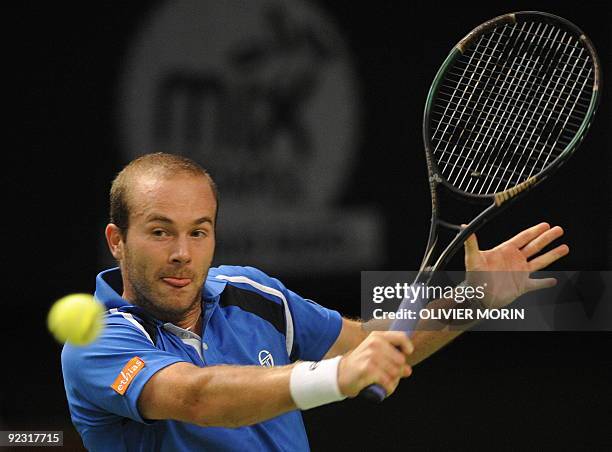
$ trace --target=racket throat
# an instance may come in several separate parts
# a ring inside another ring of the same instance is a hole
[[[423,259],[420,270],[415,282],[420,282],[427,283],[432,277],[435,272],[444,269],[457,252],[462,248],[465,241],[470,235],[474,233],[495,216],[500,210],[497,205],[493,203],[478,215],[465,227],[439,219],[434,214],[432,221],[427,251]],[[442,228],[456,233],[451,239],[447,246],[440,251],[442,245],[440,239],[439,234]]]

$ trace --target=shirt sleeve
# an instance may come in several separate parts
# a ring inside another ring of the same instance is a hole
[[[303,360],[310,360],[317,361],[323,358],[339,336],[342,326],[342,318],[338,312],[324,307],[311,300],[304,298],[285,287],[283,283],[252,267],[242,267],[223,266],[214,269],[214,274],[219,273],[246,277],[264,286],[263,290],[265,293],[265,287],[270,287],[281,293],[287,306],[286,321],[286,334],[293,336],[293,341],[290,356],[290,361]]]
[[[65,345],[62,354],[62,368],[67,396],[73,417],[82,417],[74,420],[83,425],[96,426],[98,422],[107,421],[110,414],[132,419],[139,422],[146,422],[141,416],[137,407],[138,398],[144,386],[155,373],[171,364],[185,360],[180,357],[156,348],[144,332],[117,313],[107,316],[105,329],[100,337],[93,343],[84,347]]]
[[[290,357],[291,361],[302,360],[318,361],[323,358],[339,336],[342,326],[342,317],[337,311],[326,308],[309,299],[303,298],[289,289],[284,289],[291,313],[294,332],[294,342]]]

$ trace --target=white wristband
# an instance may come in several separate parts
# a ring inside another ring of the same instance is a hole
[[[338,366],[342,356],[316,362],[307,361],[298,363],[292,370],[290,378],[290,393],[297,407],[302,410],[306,410],[318,406],[342,400],[346,398],[340,391],[338,383]]]

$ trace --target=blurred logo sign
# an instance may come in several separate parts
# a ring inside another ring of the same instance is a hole
[[[216,262],[262,266],[267,271],[287,274],[305,271],[341,271],[373,266],[379,260],[382,240],[379,215],[371,209],[342,209],[336,205],[353,167],[357,150],[359,105],[354,74],[344,45],[332,22],[312,5],[296,1],[187,0],[167,3],[152,13],[127,53],[119,97],[119,129],[126,161],[144,153],[160,151],[179,153],[194,159],[210,171],[220,188],[221,198]]]

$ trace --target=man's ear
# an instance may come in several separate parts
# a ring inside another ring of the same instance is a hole
[[[106,226],[105,233],[106,240],[110,251],[113,256],[117,261],[121,261],[123,259],[124,241],[123,233],[119,227],[112,223],[111,223]]]

